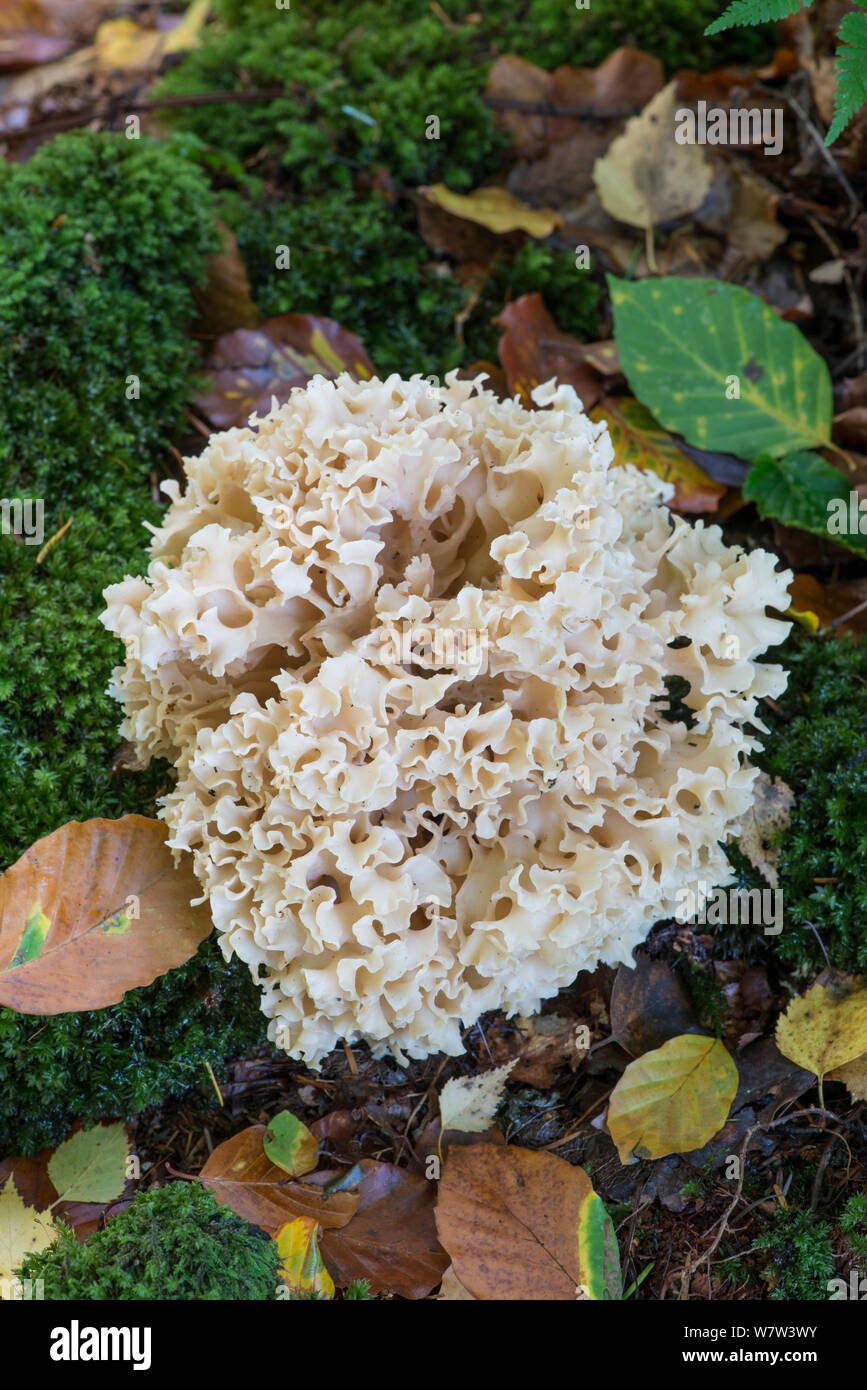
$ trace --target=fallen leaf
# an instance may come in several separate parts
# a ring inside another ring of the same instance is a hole
[[[658,224],[686,215],[701,206],[710,186],[711,169],[701,146],[694,144],[678,144],[675,138],[675,113],[679,103],[673,80],[650,101],[641,114],[628,122],[623,134],[612,143],[607,153],[594,165],[594,180],[602,205],[613,218],[648,231]],[[648,257],[653,268],[652,241],[648,240]]]
[[[638,49],[625,46],[614,50],[598,68],[575,68],[565,65],[549,72],[515,55],[504,55],[497,59],[489,73],[484,97],[495,110],[497,124],[511,135],[511,154],[520,157],[537,153],[553,141],[568,139],[587,126],[584,117],[542,114],[509,109],[514,102],[582,108],[590,118],[609,118],[621,114],[625,116],[645,105],[664,84],[663,65],[659,59]]]
[[[777,776],[772,781],[766,773],[761,771],[753,786],[753,800],[749,809],[742,819],[739,846],[740,850],[754,867],[759,870],[773,889],[778,888],[778,877],[776,863],[779,856],[779,848],[769,847],[768,842],[782,832],[790,823],[790,812],[795,803],[794,792]]]
[[[574,1072],[589,1050],[590,1028],[585,1024],[553,1014],[540,1014],[532,1017],[518,1016],[514,1022],[522,1037],[514,1061],[512,1079],[539,1089],[548,1089],[554,1085],[556,1072],[567,1062]]]
[[[107,1203],[116,1200],[124,1190],[130,1147],[124,1124],[117,1123],[108,1125],[102,1124],[74,1133],[55,1150],[47,1165],[48,1175],[58,1194],[59,1199],[66,1202]]]
[[[505,188],[494,186],[479,188],[466,195],[451,192],[443,183],[419,188],[419,194],[435,205],[456,216],[480,225],[497,234],[523,230],[536,239],[547,237],[561,224],[561,217],[551,209],[532,208],[521,202]]]
[[[598,400],[602,388],[599,373],[584,361],[583,347],[577,340],[561,331],[549,313],[540,294],[536,292],[518,297],[506,305],[494,322],[505,330],[498,344],[498,354],[505,370],[510,393],[517,396],[525,407],[532,408],[531,392],[536,386],[555,377],[560,384],[572,385],[586,410]]]
[[[123,17],[106,20],[97,28],[95,42],[98,64],[103,70],[156,69],[167,55],[185,51],[197,45],[199,32],[207,17],[211,7],[210,0],[192,0],[184,14],[172,28],[157,30],[147,29],[128,17]]]
[[[81,823],[73,821],[37,842],[0,879],[0,1003],[21,1012],[41,1015],[104,1007],[120,1000],[128,989],[145,985],[191,957],[213,927],[207,905],[190,906],[201,890],[187,860],[175,869],[164,823],[131,814],[118,820],[97,818]]]
[[[854,1101],[867,1101],[867,1051],[864,1054],[839,1067],[834,1069],[827,1074],[829,1079],[841,1081],[847,1086]]]
[[[340,1228],[323,1229],[320,1245],[323,1258],[336,1283],[342,1287],[357,1279],[367,1278],[373,1292],[390,1293],[411,1299],[425,1298],[438,1285],[449,1262],[438,1243],[433,1213],[436,1189],[433,1182],[390,1164],[364,1158],[361,1162],[363,1177],[356,1199],[359,1208],[350,1221]]]
[[[506,1080],[515,1065],[514,1061],[475,1077],[453,1078],[446,1082],[439,1096],[439,1106],[442,1130],[452,1129],[472,1133],[482,1133],[492,1125],[496,1111],[503,1099]]]
[[[818,981],[802,996],[796,997],[779,1020],[776,1029],[776,1043],[783,1054],[821,1079],[831,1071],[855,1060],[867,1051],[867,988],[862,980],[852,977],[830,977],[825,984]]]
[[[437,1298],[444,1301],[476,1301],[475,1296],[466,1289],[455,1274],[453,1265],[449,1265],[444,1274]]]
[[[650,959],[644,951],[638,953],[634,969],[622,964],[619,968],[612,989],[610,1008],[611,1032],[613,1037],[634,1057],[639,1057],[674,1037],[698,1027],[697,1015],[680,977],[668,964]]]
[[[304,1183],[289,1178],[284,1170],[271,1162],[264,1150],[265,1125],[256,1123],[215,1147],[199,1175],[200,1182],[214,1193],[215,1198],[248,1221],[261,1227],[273,1236],[289,1221],[299,1216],[312,1217],[324,1228],[345,1226],[358,1208],[359,1197],[357,1192],[337,1192],[326,1196],[320,1189],[335,1173],[326,1169],[310,1175]]]
[[[208,389],[200,391],[194,398],[197,406],[215,428],[223,429],[246,424],[252,413],[262,417],[270,411],[273,397],[279,405],[287,401],[294,387],[306,385],[317,373],[331,379],[345,371],[358,380],[370,379],[376,372],[359,338],[329,318],[298,314],[288,314],[266,320],[255,328],[242,328],[218,338],[209,366],[212,370]]]
[[[284,1225],[277,1233],[276,1240],[280,1262],[277,1279],[293,1293],[316,1294],[334,1298],[335,1285],[323,1261],[318,1247],[319,1223],[311,1218],[299,1217]]]
[[[207,278],[204,286],[193,291],[199,317],[195,326],[195,336],[200,337],[215,337],[245,327],[252,327],[260,323],[260,315],[253,298],[245,264],[241,256],[236,236],[227,225],[217,218],[217,223],[223,242],[222,249],[209,257],[207,263]]]
[[[268,1159],[293,1177],[301,1176],[314,1170],[318,1161],[319,1146],[318,1141],[304,1124],[288,1111],[281,1111],[270,1121],[263,1137],[263,1148]]]
[[[10,1157],[0,1161],[0,1189],[4,1185],[7,1178],[12,1177],[18,1192],[27,1205],[42,1210],[50,1207],[57,1199],[57,1193],[47,1174],[46,1159],[46,1150],[38,1155],[31,1157]]]
[[[585,1171],[552,1155],[513,1146],[476,1145],[450,1151],[439,1187],[436,1216],[440,1239],[451,1258],[456,1277],[473,1297],[484,1300],[559,1301],[620,1299],[619,1254],[612,1224]]]
[[[654,1159],[703,1147],[725,1125],[738,1085],[738,1071],[728,1051],[719,1040],[695,1034],[682,1034],[630,1063],[612,1092],[606,1123],[624,1164],[638,1158]]]
[[[24,1203],[18,1192],[11,1175],[0,1190],[0,1298],[14,1298],[14,1288],[9,1281],[13,1279],[15,1270],[21,1263],[26,1255],[44,1249],[51,1244],[57,1234],[48,1212],[40,1212]]]
[[[675,510],[688,513],[714,511],[727,488],[710,478],[679,446],[675,438],[664,430],[645,407],[633,397],[607,397],[589,413],[591,420],[606,420],[615,452],[615,465],[629,464],[654,473],[675,485],[675,493],[669,505]]]

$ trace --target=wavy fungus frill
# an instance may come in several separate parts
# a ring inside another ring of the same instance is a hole
[[[730,881],[721,843],[751,804],[757,702],[785,687],[784,672],[755,658],[789,630],[765,608],[787,608],[787,580],[768,553],[725,546],[718,527],[687,523],[664,506],[672,487],[631,467],[615,467],[607,429],[589,421],[571,387],[537,387],[533,411],[452,375],[438,391],[422,380],[314,380],[253,426],[216,435],[199,458],[186,460],[187,488],[163,484],[172,502],[153,542],[148,574],[108,588],[104,622],[128,647],[110,688],[126,711],[122,730],[144,759],[161,754],[176,763],[177,785],[161,804],[174,849],[191,853],[227,957],[236,952],[259,982],[271,1037],[314,1067],[339,1039],[367,1041],[376,1054],[460,1053],[462,1029],[492,1008],[526,1013],[597,962],[626,962],[654,922],[671,913],[683,883]],[[687,718],[673,718],[665,682],[679,676]]]

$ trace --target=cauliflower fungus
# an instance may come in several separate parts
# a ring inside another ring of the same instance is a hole
[[[365,1040],[377,1054],[461,1053],[461,1030],[491,1008],[526,1013],[597,962],[627,962],[654,922],[674,912],[677,890],[700,879],[723,885],[732,877],[720,844],[751,805],[757,700],[785,686],[783,670],[755,659],[789,630],[764,609],[786,609],[788,572],[775,573],[773,555],[724,545],[719,527],[688,523],[665,507],[672,486],[631,467],[615,467],[607,427],[590,422],[572,388],[549,383],[534,390],[535,412],[452,374],[438,391],[422,380],[313,380],[265,418],[214,436],[200,457],[186,461],[187,487],[163,483],[172,504],[153,538],[148,574],[110,587],[103,621],[128,647],[110,688],[125,710],[122,731],[145,761],[158,754],[174,761],[178,782],[161,806],[173,849],[190,852],[227,958],[236,952],[260,983],[271,1038],[314,1068],[339,1039]],[[688,681],[686,723],[672,716],[665,681]]]

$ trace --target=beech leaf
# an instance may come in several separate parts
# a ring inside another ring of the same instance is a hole
[[[702,1148],[725,1124],[738,1087],[738,1071],[730,1055],[719,1040],[696,1034],[681,1034],[630,1063],[611,1095],[607,1124],[623,1164],[638,1158],[654,1159]]]
[[[454,1276],[472,1297],[484,1300],[607,1300],[621,1297],[618,1249],[611,1220],[584,1170],[554,1156],[513,1146],[476,1145],[451,1148],[439,1187],[436,1217],[441,1242],[452,1259]]]

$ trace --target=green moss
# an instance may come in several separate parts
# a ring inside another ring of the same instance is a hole
[[[205,278],[207,254],[219,244],[207,181],[197,167],[154,141],[85,132],[61,137],[43,147],[23,166],[0,165],[0,374],[3,419],[0,434],[0,488],[7,497],[22,491],[46,498],[48,511],[83,501],[98,505],[124,482],[146,479],[149,459],[178,425],[196,347],[183,330],[193,315],[192,286]],[[134,531],[136,516],[127,516],[126,528]]]
[[[176,1181],[136,1195],[129,1207],[108,1222],[106,1227],[80,1245],[72,1231],[64,1226],[60,1238],[45,1251],[27,1256],[19,1272],[19,1278],[44,1281],[44,1297],[49,1300],[94,1300],[117,1301],[142,1300],[269,1300],[276,1296],[278,1260],[277,1245],[267,1234],[230,1211],[197,1182]]]
[[[790,669],[788,689],[778,700],[779,712],[767,708],[763,716],[771,731],[755,761],[773,777],[780,777],[796,795],[790,825],[781,837],[778,870],[784,909],[784,930],[779,936],[762,938],[769,951],[808,976],[826,965],[818,934],[834,967],[855,972],[867,970],[867,645],[848,638],[815,637],[797,632],[774,656]],[[760,887],[763,881],[735,855],[743,886]]]
[[[768,1228],[757,1237],[755,1248],[770,1251],[771,1258],[762,1274],[774,1300],[803,1299],[813,1301],[826,1300],[828,1296],[828,1283],[834,1276],[834,1264],[831,1243],[831,1225],[818,1218],[813,1211],[778,1208]]]
[[[119,743],[117,706],[103,693],[123,648],[99,623],[103,587],[145,567],[146,520],[158,520],[147,479],[168,439],[176,436],[196,348],[184,331],[193,314],[192,285],[204,275],[207,253],[217,244],[208,181],[192,163],[152,141],[79,133],[44,146],[26,166],[0,167],[0,469],[3,495],[43,498],[46,540],[71,516],[73,524],[38,563],[39,547],[0,535],[0,869],[15,861],[34,841],[71,819],[154,812],[154,796],[169,785],[165,764],[139,774],[110,772]],[[192,962],[107,1010],[38,1018],[0,1010],[0,1152],[25,1153],[61,1139],[73,1121],[127,1115],[200,1082],[206,1059],[220,1072],[225,1058],[262,1040],[265,1027],[246,966],[227,966],[214,943],[207,943]],[[141,380],[139,400],[125,396],[130,373]],[[201,997],[216,990],[212,1005]]]
[[[542,292],[563,329],[585,340],[598,329],[598,289],[585,273],[575,269],[573,253],[530,242],[512,256],[500,255],[492,262],[486,284],[465,328],[463,343],[456,339],[454,323],[468,296],[447,261],[432,265],[432,254],[418,235],[413,209],[404,203],[392,207],[377,195],[360,198],[341,192],[330,192],[312,200],[287,201],[262,207],[234,192],[221,195],[220,212],[236,232],[259,309],[265,317],[291,312],[325,314],[359,335],[379,372],[439,374],[482,358],[495,361],[501,330],[491,323],[507,299],[533,291]],[[290,269],[275,268],[277,247],[290,247]]]
[[[703,29],[720,11],[719,0],[598,0],[582,11],[563,0],[444,0],[440,15],[412,0],[368,0],[349,6],[330,0],[277,9],[271,0],[217,0],[218,23],[206,29],[203,42],[163,82],[165,94],[182,95],[247,88],[291,87],[293,96],[273,101],[182,109],[172,119],[216,147],[248,160],[271,160],[282,176],[305,190],[351,186],[353,167],[383,165],[404,184],[441,181],[465,190],[493,168],[504,143],[481,96],[490,65],[499,53],[515,53],[548,69],[560,64],[595,65],[620,44],[632,43],[659,56],[667,68],[703,66],[768,50],[772,29],[731,31],[713,43],[703,37]],[[426,138],[430,115],[440,118],[440,139]]]
[[[259,992],[246,965],[236,960],[226,965],[214,937],[206,941],[193,959],[148,986],[128,992],[120,1003],[102,1010],[37,1017],[0,1008],[0,1154],[31,1154],[46,1145],[60,1143],[76,1118],[87,1126],[105,1118],[125,1118],[196,1086],[213,1094],[204,1063],[210,1063],[219,1081],[225,1077],[225,1059],[246,1054],[265,1041],[266,1022],[259,1008]]]

